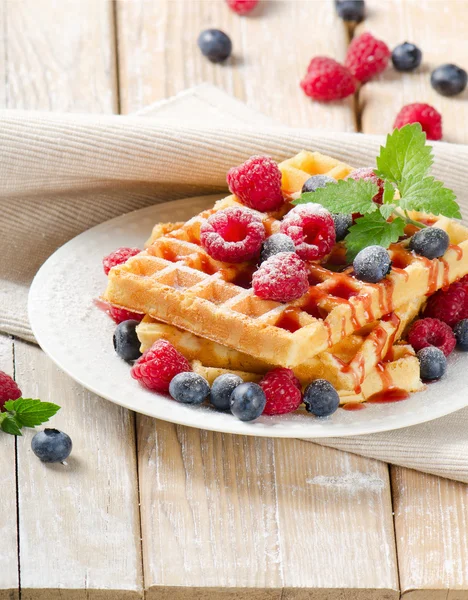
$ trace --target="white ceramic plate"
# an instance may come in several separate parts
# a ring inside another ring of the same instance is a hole
[[[224,432],[259,436],[312,438],[357,435],[402,428],[441,417],[468,405],[468,395],[466,391],[466,372],[468,365],[468,356],[456,352],[449,358],[449,373],[442,381],[429,385],[426,391],[415,394],[402,402],[369,405],[363,410],[353,412],[340,409],[329,419],[319,419],[307,414],[295,414],[276,417],[262,417],[252,423],[244,423],[229,414],[219,413],[208,407],[191,407],[177,403],[168,397],[145,390],[129,375],[130,366],[116,355],[113,349],[112,336],[115,325],[107,315],[96,307],[93,301],[100,296],[106,285],[101,263],[102,257],[120,246],[142,247],[155,222],[184,220],[212,204],[215,196],[166,203],[134,212],[104,223],[78,236],[56,251],[40,269],[32,285],[29,298],[29,315],[33,331],[42,348],[60,368],[85,387],[106,399],[135,411],[164,420],[189,426]]]

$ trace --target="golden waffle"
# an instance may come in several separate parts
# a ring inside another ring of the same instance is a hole
[[[431,260],[412,254],[404,241],[392,245],[389,250],[393,263],[392,272],[378,284],[368,284],[354,278],[350,267],[342,269],[344,246],[337,244],[329,257],[320,264],[308,263],[311,287],[307,293],[297,301],[285,304],[260,299],[253,294],[249,281],[255,266],[249,264],[235,265],[218,262],[209,257],[199,243],[200,225],[208,216],[237,202],[234,196],[230,196],[187,222],[180,228],[154,240],[147,250],[111,270],[105,297],[112,304],[151,316],[260,359],[268,363],[291,367],[304,363],[363,327],[376,321],[415,298],[422,298],[468,273],[468,229],[444,217],[437,218],[416,213],[409,215],[414,219],[442,228],[448,233],[451,245],[443,258]],[[316,153],[303,152],[281,164],[284,191],[287,196],[296,195],[307,177],[316,174],[329,174],[341,178],[352,170],[349,166]],[[287,203],[280,213],[259,214],[269,234],[279,230],[279,220],[291,207]]]

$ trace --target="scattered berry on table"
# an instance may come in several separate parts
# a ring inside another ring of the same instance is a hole
[[[242,421],[253,421],[261,415],[265,407],[266,401],[266,397],[261,387],[255,383],[242,383],[234,389],[231,395],[230,406],[232,414]]]
[[[208,58],[211,62],[216,63],[224,61],[231,55],[232,49],[232,43],[228,35],[219,29],[208,29],[201,32],[198,38],[197,42],[202,54]]]
[[[442,229],[434,227],[427,227],[420,230],[413,235],[410,241],[409,247],[416,253],[429,259],[432,259],[440,257],[444,255],[448,248],[450,241],[448,234]]]
[[[117,354],[126,361],[133,361],[138,359],[142,355],[140,351],[140,342],[136,332],[136,328],[139,324],[139,321],[135,320],[127,320],[118,325],[114,332],[113,339],[114,348]]]
[[[390,273],[391,269],[391,260],[388,251],[381,246],[376,245],[366,247],[357,254],[353,262],[354,273],[357,278],[368,283],[377,283]]]
[[[252,287],[255,295],[266,300],[273,300],[279,302],[289,302],[297,299],[304,295],[309,288],[308,277],[308,272],[305,263],[296,253],[290,252],[282,252],[272,256],[261,264],[256,272],[254,272],[252,279]]]
[[[308,385],[304,392],[304,403],[307,411],[318,417],[326,417],[332,414],[338,409],[340,401],[339,396],[332,384],[326,380],[322,379],[317,379]]]
[[[226,0],[227,5],[235,12],[240,15],[244,15],[249,13],[255,8],[259,1],[260,0]]]
[[[459,321],[454,327],[453,331],[457,342],[457,346],[460,350],[464,351],[468,351],[468,317]]]
[[[277,233],[272,235],[266,239],[262,246],[260,257],[260,262],[263,262],[272,256],[277,254],[281,252],[295,252],[295,247],[294,243],[290,237],[286,235],[281,233]]]
[[[440,320],[452,327],[459,321],[468,317],[468,278],[464,278],[451,284],[447,290],[439,290],[429,298],[424,313],[424,317],[432,318]]]
[[[265,156],[253,156],[240,166],[231,168],[227,174],[227,182],[230,190],[238,199],[241,202],[248,207],[263,212],[274,211],[280,208],[284,203],[281,187],[281,182],[282,176],[277,163],[270,158]]]
[[[173,399],[181,403],[196,405],[203,403],[210,393],[210,387],[208,381],[200,375],[193,372],[183,372],[176,375],[171,381],[169,387],[169,392]]]
[[[14,380],[8,375],[2,371],[0,371],[0,411],[2,411],[5,403],[9,400],[15,400],[21,397],[22,393],[20,389]]]
[[[377,193],[373,196],[373,201],[381,206],[383,197],[384,187],[384,181],[376,175],[375,175],[373,167],[364,167],[355,170],[346,177],[346,179],[360,180],[369,181],[377,185],[379,189]]]
[[[328,254],[332,249],[336,241],[334,221],[329,211],[324,208],[319,204],[313,203],[309,203],[296,206],[286,215],[282,221],[280,226],[281,232],[292,238],[295,244],[297,254],[305,260],[319,260]]]
[[[430,346],[438,348],[447,356],[452,352],[456,345],[456,338],[451,328],[445,323],[437,319],[431,318],[424,318],[414,322],[409,331],[407,337],[409,342],[413,347],[417,351]]]
[[[337,183],[337,180],[332,177],[325,175],[315,175],[307,179],[302,188],[302,193],[315,192],[317,189],[325,187],[329,183]]]
[[[299,381],[295,376],[292,370],[284,368],[276,368],[265,375],[259,383],[265,394],[266,398],[266,403],[263,414],[270,415],[275,415],[286,414],[297,410],[302,401],[301,385]]]
[[[125,321],[131,320],[140,321],[144,318],[144,314],[139,313],[135,313],[126,309],[118,307],[111,305],[110,304],[106,312],[107,312],[112,319],[113,319],[115,323],[119,324]]]
[[[259,256],[262,244],[266,236],[265,228],[260,217],[252,211],[241,206],[233,206],[217,212],[212,215],[202,225],[200,231],[200,241],[202,246],[213,259],[231,263],[237,263],[249,260]]]
[[[34,453],[42,462],[49,463],[64,462],[69,456],[72,450],[72,440],[68,435],[56,429],[45,428],[46,429],[35,434],[31,442],[31,446]]]
[[[215,379],[211,387],[210,402],[217,410],[226,411],[230,409],[230,400],[232,393],[236,387],[243,383],[242,378],[232,373],[228,373],[221,375]]]
[[[365,32],[352,40],[348,48],[345,65],[358,81],[365,83],[385,70],[388,64],[391,53],[387,45],[382,41],[377,39],[369,33]]]
[[[318,56],[312,59],[309,65],[306,73],[300,84],[306,95],[318,101],[326,102],[343,99],[353,94],[356,90],[356,80],[346,67],[331,58]]]
[[[335,236],[337,242],[341,241],[345,238],[349,231],[349,229],[353,223],[353,215],[341,214],[332,214],[335,226]]]
[[[413,103],[405,106],[401,109],[396,118],[393,127],[398,129],[409,123],[420,123],[423,130],[426,134],[428,140],[440,140],[442,137],[442,116],[435,108],[430,105],[422,103]]]
[[[102,262],[103,264],[104,273],[108,276],[110,269],[116,266],[124,263],[130,258],[140,253],[142,251],[137,248],[121,247],[103,258]]]
[[[404,72],[412,71],[420,65],[422,60],[422,52],[416,45],[408,42],[405,42],[395,47],[392,53],[392,62],[395,69]]]
[[[364,0],[336,0],[336,8],[338,16],[345,21],[350,21],[359,22],[363,20],[365,15],[365,4]]]
[[[190,363],[166,340],[160,339],[154,343],[152,347],[143,354],[132,367],[131,372],[132,377],[137,380],[146,388],[163,393],[168,392],[170,383],[176,375],[183,372],[192,371]]]
[[[432,381],[440,379],[445,374],[447,367],[447,360],[444,354],[440,349],[433,346],[429,346],[422,349],[417,352],[417,356],[420,364],[420,376],[423,381]]]
[[[468,77],[467,72],[463,69],[453,64],[445,64],[434,69],[431,75],[431,85],[438,93],[444,96],[454,96],[464,91],[467,85]]]

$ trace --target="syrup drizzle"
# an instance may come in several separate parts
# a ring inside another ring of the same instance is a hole
[[[459,261],[462,259],[463,255],[463,251],[458,245],[450,244],[449,247],[449,249],[453,250],[457,255],[457,261]]]
[[[301,326],[298,319],[299,311],[297,308],[287,308],[281,315],[275,326],[284,329],[292,333],[296,331],[301,328]]]
[[[440,260],[443,265],[443,279],[442,288],[444,291],[447,290],[450,284],[449,276],[450,274],[450,266],[447,261],[442,258]]]
[[[388,403],[398,402],[406,399],[409,397],[409,393],[407,391],[397,388],[391,388],[377,393],[371,396],[367,399],[367,403],[373,404]]]
[[[354,411],[361,410],[365,409],[365,405],[364,403],[356,402],[348,402],[342,406],[342,410],[343,409],[347,411]]]

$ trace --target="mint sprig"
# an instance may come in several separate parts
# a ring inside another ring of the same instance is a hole
[[[378,188],[376,184],[370,181],[348,179],[350,180],[340,180],[335,183],[328,183],[324,188],[319,188],[314,192],[307,192],[301,195],[299,199],[293,202],[294,204],[315,203],[320,204],[333,213],[357,213],[364,214],[371,213],[377,210],[378,206],[372,201],[373,196],[378,193]]]
[[[5,403],[3,408],[4,412],[0,412],[0,429],[6,433],[19,436],[23,435],[20,430],[24,427],[34,427],[46,422],[60,410],[60,406],[49,402],[42,402],[38,399],[20,398],[16,400],[10,400]]]
[[[371,245],[379,245],[388,248],[390,244],[396,242],[404,234],[405,222],[402,218],[398,217],[389,223],[379,211],[357,219],[346,237],[347,259],[351,262],[360,250]]]

